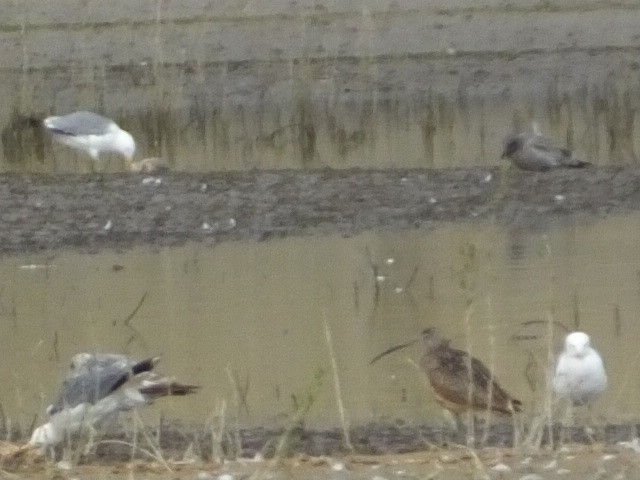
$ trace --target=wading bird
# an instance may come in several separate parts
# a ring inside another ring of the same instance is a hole
[[[511,396],[500,386],[490,370],[479,360],[464,351],[452,348],[449,341],[442,337],[439,331],[435,328],[428,328],[422,332],[422,342],[423,352],[420,362],[420,366],[427,376],[436,396],[436,400],[445,408],[454,414],[459,429],[463,428],[459,414],[469,410],[483,410],[510,415],[522,410],[522,403]]]
[[[79,353],[74,356],[58,397],[55,402],[46,409],[49,418],[48,422],[35,429],[29,443],[41,447],[53,447],[86,427],[92,432],[97,428],[115,419],[118,413],[151,404],[155,399],[171,395],[181,396],[197,392],[199,386],[181,384],[170,378],[151,373],[160,357],[137,361],[120,354],[101,354]]]
[[[80,111],[62,116],[49,116],[43,122],[45,128],[52,133],[54,139],[59,142],[71,147],[88,153],[93,160],[97,162],[102,152],[117,152],[124,156],[127,165],[131,164],[136,148],[135,142],[131,134],[123,130],[113,121],[107,118],[89,111]]]
[[[607,386],[607,377],[603,361],[600,355],[591,345],[589,336],[582,332],[572,332],[566,336],[563,350],[558,357],[552,384],[553,391],[560,397],[568,399],[574,406],[591,405],[605,390]]]
[[[510,415],[522,411],[522,403],[508,394],[499,384],[489,369],[479,360],[471,356],[467,352],[450,347],[450,341],[444,338],[436,328],[427,328],[422,333],[422,355],[420,361],[420,367],[426,375],[433,390],[438,403],[454,415],[459,433],[465,430],[460,417],[461,413],[467,411],[488,411]],[[371,363],[375,362],[384,355],[417,342],[414,341],[391,348],[374,358]]]
[[[570,150],[557,147],[548,139],[540,134],[537,128],[534,125],[533,132],[529,132],[514,134],[507,136],[504,142],[504,149],[500,158],[509,158],[519,169],[534,171],[545,171],[555,168],[583,168],[592,164],[575,158]]]

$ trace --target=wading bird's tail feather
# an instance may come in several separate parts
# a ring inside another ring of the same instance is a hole
[[[522,411],[523,406],[521,401],[516,399],[512,399],[510,403],[510,406],[512,411],[517,413]]]

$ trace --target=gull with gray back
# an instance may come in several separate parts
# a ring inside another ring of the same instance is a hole
[[[96,428],[112,420],[121,412],[148,405],[158,398],[171,395],[182,396],[196,392],[200,387],[180,383],[168,377],[150,372],[159,361],[159,357],[136,361],[120,354],[100,354],[80,353],[73,357],[70,368],[57,399],[46,409],[50,421],[35,429],[30,440],[30,444],[43,447],[55,446],[70,436],[82,430],[83,427]]]
[[[106,152],[115,152],[123,155],[128,165],[132,160],[137,146],[131,134],[120,128],[113,120],[88,111],[79,111],[67,115],[47,117],[43,122],[44,126],[53,136],[55,140],[70,147],[86,152],[94,161],[98,161],[101,153]]]
[[[534,128],[532,133],[526,132],[507,136],[504,142],[504,148],[501,157],[510,159],[514,165],[523,170],[536,171],[546,171],[555,168],[583,168],[592,164],[575,158],[570,150],[557,147],[547,138],[543,136]]]

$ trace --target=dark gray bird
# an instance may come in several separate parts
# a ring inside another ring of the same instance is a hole
[[[546,171],[553,168],[583,168],[592,164],[575,158],[570,150],[557,147],[548,139],[538,133],[536,127],[532,133],[526,132],[507,136],[504,142],[504,149],[500,158],[509,158],[519,169],[534,171]]]
[[[436,400],[445,408],[454,414],[459,428],[462,426],[459,416],[460,413],[469,410],[482,410],[502,413],[510,415],[522,411],[522,403],[508,394],[498,383],[489,369],[479,360],[470,356],[467,352],[452,348],[449,341],[442,337],[439,331],[435,328],[428,328],[422,332],[422,340],[423,352],[420,362],[420,366],[427,376],[436,396]]]
[[[164,396],[175,395],[181,396],[197,392],[199,386],[181,384],[170,378],[151,373],[160,357],[137,361],[120,354],[98,354],[80,353],[73,357],[70,370],[65,379],[56,401],[45,410],[51,416],[48,422],[34,430],[30,444],[46,447],[55,445],[63,441],[67,435],[80,431],[85,425],[93,428],[107,422],[120,412],[151,404],[155,400]]]

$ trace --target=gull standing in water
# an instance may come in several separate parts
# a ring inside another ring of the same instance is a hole
[[[89,154],[93,160],[97,162],[102,152],[115,152],[123,155],[128,167],[132,161],[136,148],[135,140],[127,131],[123,130],[113,121],[107,118],[89,111],[80,111],[62,116],[49,116],[43,122],[45,128],[52,133],[54,139],[61,143]]]
[[[607,386],[607,377],[603,361],[600,355],[591,345],[589,336],[583,332],[572,332],[566,336],[563,350],[557,360],[554,376],[552,380],[552,388],[559,397],[566,398],[575,406],[590,405],[604,392]]]
[[[423,353],[420,362],[420,366],[427,376],[430,384],[435,392],[436,400],[446,409],[454,414],[459,430],[463,429],[459,414],[469,410],[479,411],[483,410],[510,415],[522,411],[522,403],[507,393],[498,383],[491,371],[479,360],[464,351],[452,348],[449,341],[442,337],[439,331],[435,328],[428,328],[422,332]]]
[[[603,361],[599,354],[591,345],[589,336],[583,332],[572,332],[566,336],[563,350],[558,357],[552,382],[552,389],[559,399],[567,401],[562,424],[573,418],[572,407],[586,405],[589,410],[589,417],[591,417],[591,407],[593,403],[607,388],[608,380]],[[593,442],[593,429],[584,425],[584,431],[588,439]],[[563,440],[564,428],[562,432],[561,443]]]
[[[101,354],[79,353],[72,358],[70,369],[63,383],[61,391],[55,402],[45,410],[50,417],[48,422],[35,429],[29,443],[41,447],[52,447],[62,442],[71,435],[80,431],[85,427],[93,429],[114,419],[120,412],[151,404],[155,399],[171,395],[181,396],[197,392],[199,386],[181,384],[170,378],[151,373],[160,357],[137,361],[120,354]]]
[[[541,135],[535,123],[532,132],[526,132],[507,136],[504,142],[504,149],[500,158],[509,158],[519,169],[534,171],[545,171],[555,168],[583,168],[592,164],[575,158],[570,150],[557,147],[547,138]]]

